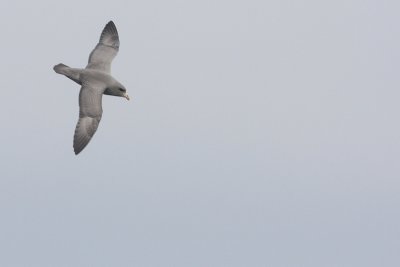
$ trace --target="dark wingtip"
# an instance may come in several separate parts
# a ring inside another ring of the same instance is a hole
[[[107,30],[114,33],[117,33],[117,31],[115,23],[111,20],[105,25],[104,30],[108,29]]]
[[[75,138],[74,137],[74,142],[73,146],[75,155],[77,155],[83,151],[83,149],[87,146],[88,142],[86,144],[82,144],[82,142],[75,142]]]
[[[77,142],[75,136],[74,137],[73,147],[75,155],[77,155],[81,152],[82,152],[86,145],[82,145],[82,143],[81,142]]]
[[[106,45],[109,45],[114,46],[118,48],[119,46],[119,38],[117,29],[113,21],[111,19],[105,26],[101,34],[99,42],[102,43],[103,41],[106,42],[111,42]],[[108,36],[107,38],[105,37]]]
[[[83,150],[80,150],[75,147],[74,146],[74,151],[75,155],[77,155]]]

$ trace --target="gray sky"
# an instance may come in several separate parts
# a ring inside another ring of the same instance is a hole
[[[117,1],[96,1],[95,7],[82,1],[6,1],[0,10],[2,32],[0,69],[2,84],[0,103],[1,134],[0,203],[0,266],[306,266],[399,266],[400,226],[400,181],[399,70],[400,54],[399,1],[252,1]],[[73,132],[78,118],[78,85],[52,71],[52,66],[61,62],[74,67],[84,67],[104,25],[112,18],[120,33],[121,49],[113,64],[113,75],[126,86],[133,101],[107,96],[103,98],[103,117],[94,139],[78,157],[74,155],[72,147]]]

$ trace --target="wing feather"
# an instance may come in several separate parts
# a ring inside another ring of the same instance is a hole
[[[89,60],[88,64],[86,68],[90,69],[94,69],[106,72],[111,74],[111,63],[113,59],[114,59],[118,52],[120,43],[119,39],[118,32],[114,23],[111,21],[106,24],[106,25],[101,34],[99,42],[89,56]]]
[[[75,154],[79,154],[88,144],[95,133],[98,127],[102,114],[102,95],[101,91],[92,88],[86,85],[83,85],[80,91],[79,98],[79,103],[80,109],[78,122],[76,126],[74,137],[74,141],[73,145]]]

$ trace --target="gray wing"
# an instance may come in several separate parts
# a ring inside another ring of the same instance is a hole
[[[117,54],[119,49],[119,43],[120,45],[118,33],[115,24],[111,21],[106,25],[101,34],[99,42],[89,56],[89,60],[88,64],[86,68],[90,69],[94,69],[106,72],[111,74],[111,63]]]
[[[102,95],[101,91],[89,86],[84,84],[80,90],[79,99],[79,105],[80,109],[78,122],[76,126],[73,145],[75,154],[79,154],[86,146],[89,142],[95,133],[98,127],[102,114]]]

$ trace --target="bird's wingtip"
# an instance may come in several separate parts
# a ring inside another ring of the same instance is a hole
[[[115,22],[114,24],[113,20],[110,20],[106,25],[114,26],[115,28]]]

